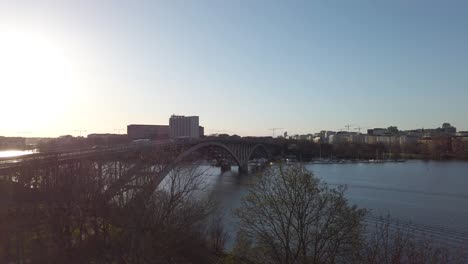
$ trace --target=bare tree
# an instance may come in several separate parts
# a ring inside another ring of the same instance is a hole
[[[128,263],[209,263],[214,254],[208,243],[207,230],[210,221],[209,217],[214,210],[210,196],[205,193],[205,173],[194,166],[181,166],[174,169],[164,180],[157,189],[149,195],[137,195],[135,200],[116,216],[120,222],[120,231],[117,238],[117,244],[113,248],[119,254],[121,259]]]
[[[341,261],[351,261],[360,247],[362,240],[363,228],[362,221],[367,211],[349,205],[344,196],[345,188],[331,189],[326,184],[321,182],[302,166],[281,166],[271,169],[263,174],[256,176],[250,187],[248,194],[243,199],[240,208],[235,212],[240,221],[238,242],[234,253],[239,252],[238,257],[246,262],[261,263],[333,263]]]
[[[209,246],[215,253],[219,254],[223,253],[225,249],[225,245],[229,237],[229,236],[225,229],[224,230],[223,221],[223,215],[218,213],[213,215],[210,219],[209,225],[207,229],[207,237],[209,245]]]
[[[442,263],[464,263],[463,249],[457,251],[456,248],[447,248],[434,241],[431,237],[423,233],[415,231],[408,222],[401,222],[388,216],[378,218],[374,226],[369,226],[368,235],[358,258],[359,263],[377,264],[384,263],[400,264],[401,263]]]
[[[136,155],[114,161],[84,159],[60,164],[51,162],[47,164],[26,164],[15,174],[16,180],[0,180],[0,263],[211,263],[216,254],[211,246],[208,234],[210,227],[210,218],[214,204],[205,189],[205,171],[195,166],[177,166],[167,177],[161,172],[170,159],[153,155],[147,158]],[[212,228],[219,233],[223,232],[220,225]],[[218,239],[216,247],[220,248],[222,241]]]

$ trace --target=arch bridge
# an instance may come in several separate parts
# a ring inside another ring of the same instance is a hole
[[[238,166],[240,174],[248,172],[249,160],[261,158],[270,159],[276,150],[275,145],[264,141],[238,139],[240,140],[224,139],[202,139],[204,140],[156,141],[144,142],[101,148],[93,148],[40,153],[18,158],[0,159],[0,182],[11,182],[31,189],[60,188],[71,182],[98,182],[102,192],[108,193],[110,198],[128,186],[148,186],[152,189],[156,188],[169,173],[180,164],[193,163],[204,161],[215,162],[219,165],[232,166]]]
[[[272,150],[270,145],[265,143],[252,141],[232,140],[206,140],[190,143],[190,142],[183,144],[176,144],[175,147],[179,149],[174,152],[170,151],[168,153],[176,153],[176,156],[166,170],[170,170],[174,166],[188,159],[196,153],[200,154],[201,153],[208,157],[215,159],[218,163],[227,162],[231,165],[237,165],[239,168],[239,172],[244,173],[248,172],[248,166],[249,160],[257,158],[263,158],[270,159],[272,155]]]

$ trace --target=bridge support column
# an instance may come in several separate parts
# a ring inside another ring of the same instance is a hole
[[[223,172],[230,171],[231,169],[231,164],[227,163],[222,163],[220,167],[221,167],[221,172]]]
[[[243,162],[239,167],[239,173],[244,174],[248,174],[248,162]]]

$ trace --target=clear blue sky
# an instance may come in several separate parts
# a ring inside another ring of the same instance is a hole
[[[269,135],[271,127],[284,127],[289,134],[314,132],[324,129],[335,130],[349,124],[371,127],[397,126],[403,129],[441,126],[442,122],[450,122],[461,130],[468,130],[467,104],[468,100],[468,1],[381,1],[377,0],[361,1],[115,1],[0,1],[0,38],[12,40],[9,45],[0,46],[4,54],[40,54],[22,58],[22,63],[29,65],[26,70],[21,65],[11,70],[16,55],[0,64],[0,70],[9,71],[7,81],[3,81],[0,73],[0,87],[4,103],[1,112],[10,111],[9,117],[0,124],[0,134],[15,135],[24,131],[36,136],[75,134],[81,129],[89,132],[114,132],[132,123],[167,124],[170,114],[199,115],[201,123],[208,131],[221,130],[242,135]],[[26,80],[17,82],[18,77]]]

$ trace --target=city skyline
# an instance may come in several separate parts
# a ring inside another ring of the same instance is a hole
[[[299,2],[295,5],[273,1],[200,2],[168,1],[164,2],[142,1],[136,3],[101,1],[52,1],[48,2],[18,1],[8,3],[0,0],[0,83],[2,98],[0,109],[5,116],[0,125],[0,136],[58,136],[67,134],[78,135],[80,130],[102,133],[113,133],[129,124],[166,124],[171,114],[197,115],[206,130],[225,130],[229,134],[260,136],[271,136],[270,128],[282,127],[290,134],[303,134],[325,130],[337,130],[349,123],[365,127],[384,127],[395,125],[402,129],[435,128],[447,121],[461,130],[468,130],[468,121],[464,115],[465,105],[468,100],[468,33],[468,3],[460,1],[448,3],[440,1],[395,1],[387,2],[363,1],[358,3]]]

